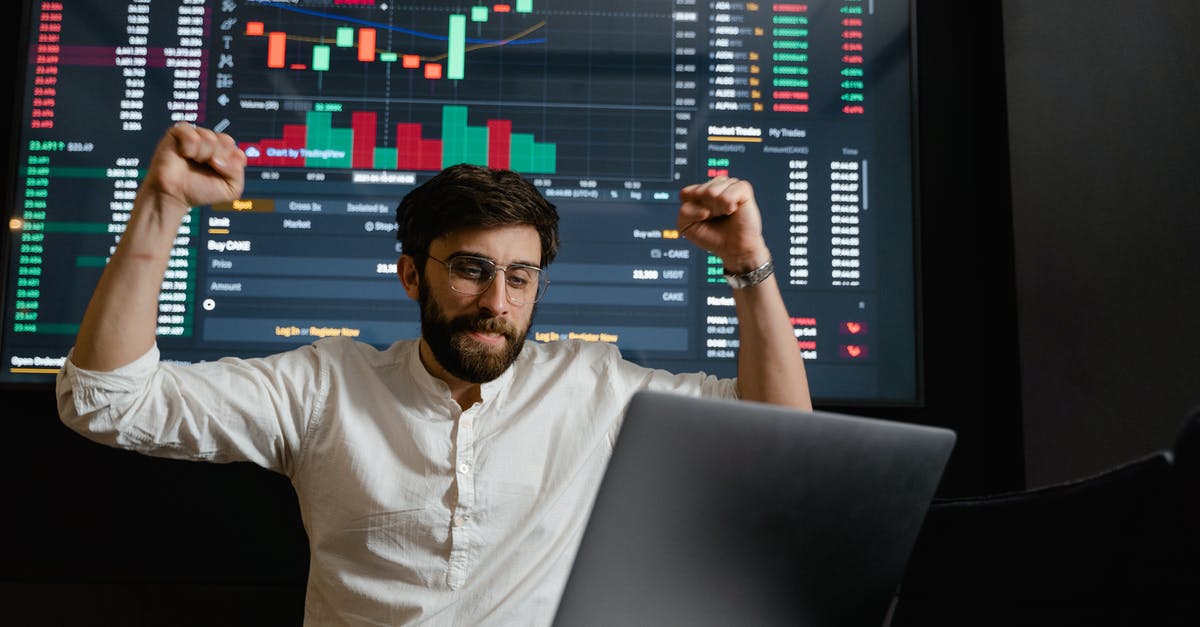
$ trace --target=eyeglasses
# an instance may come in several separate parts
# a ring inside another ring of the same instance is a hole
[[[498,265],[492,260],[467,255],[454,256],[447,260],[438,259],[430,255],[429,259],[439,262],[447,268],[450,286],[453,291],[468,295],[478,295],[484,293],[491,285],[498,271],[504,271],[507,300],[518,306],[537,302],[544,294],[549,282],[547,274],[540,268],[523,264]]]

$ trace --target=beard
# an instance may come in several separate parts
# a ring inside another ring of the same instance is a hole
[[[522,351],[528,329],[523,332],[501,318],[479,314],[447,317],[428,292],[427,283],[420,282],[418,300],[420,306],[422,335],[438,363],[446,372],[463,381],[478,384],[494,380],[510,367]],[[481,344],[469,336],[473,332],[500,334],[505,340],[504,346],[496,349]]]

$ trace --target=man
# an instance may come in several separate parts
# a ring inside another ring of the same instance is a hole
[[[403,250],[397,272],[407,294],[421,304],[422,338],[398,342],[385,350],[337,337],[263,359],[232,359],[183,366],[159,362],[154,333],[159,287],[179,225],[189,207],[236,199],[243,189],[245,157],[229,136],[184,124],[169,129],[156,150],[120,245],[102,275],[58,384],[60,414],[66,425],[97,441],[158,456],[215,461],[247,460],[287,475],[296,489],[311,548],[305,624],[545,624],[552,618],[629,397],[639,388],[748,399],[811,408],[804,370],[762,235],[759,211],[749,183],[723,177],[682,189],[678,221],[684,236],[725,260],[741,325],[737,380],[648,369],[623,360],[613,346],[579,342],[523,345],[549,264],[558,247],[555,209],[517,175],[467,166],[450,168],[406,196],[396,211]]]

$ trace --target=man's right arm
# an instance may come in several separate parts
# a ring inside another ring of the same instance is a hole
[[[155,351],[158,301],[164,275],[182,221],[192,207],[237,199],[243,191],[246,158],[230,136],[184,124],[171,127],[160,141],[138,192],[127,228],[104,271],[86,311],[74,348],[58,379],[59,417],[72,429],[94,441],[157,456],[214,461],[250,461],[283,473],[293,472],[304,432],[322,389],[318,351],[308,348],[254,360],[222,360],[181,366],[159,364]]]
[[[186,124],[179,124],[168,130],[157,147],[145,179],[139,187],[130,219],[116,249],[104,271],[85,312],[71,358],[73,365],[87,370],[108,371],[131,363],[154,346],[158,303],[162,281],[181,222],[191,207],[236,199],[243,191],[246,157],[230,136]]]

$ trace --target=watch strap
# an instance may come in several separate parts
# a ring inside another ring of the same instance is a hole
[[[724,277],[732,289],[742,289],[756,285],[764,280],[772,274],[774,270],[772,259],[768,259],[765,263],[758,267],[745,273],[735,274],[730,272],[726,269],[724,272]]]

